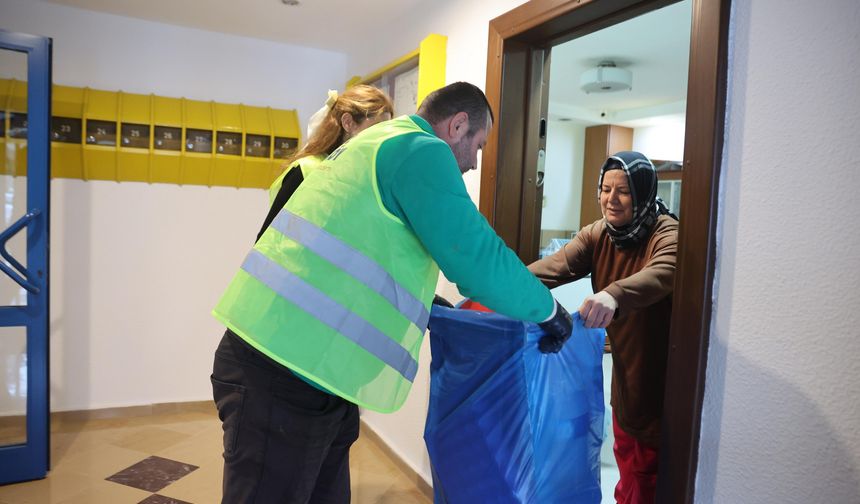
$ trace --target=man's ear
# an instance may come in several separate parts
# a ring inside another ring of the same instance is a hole
[[[468,134],[469,126],[469,115],[465,112],[461,111],[452,116],[448,124],[448,137],[455,143],[459,142],[464,137]]]

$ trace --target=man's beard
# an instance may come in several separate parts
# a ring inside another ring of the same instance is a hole
[[[471,162],[469,150],[471,146],[472,136],[467,134],[451,147],[461,173],[464,174],[474,167]]]

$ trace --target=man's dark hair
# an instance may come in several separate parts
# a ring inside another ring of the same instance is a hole
[[[490,105],[484,93],[478,87],[466,82],[456,82],[430,93],[423,101],[417,113],[431,124],[435,124],[452,116],[459,112],[467,112],[469,119],[469,136],[473,135],[479,130],[487,127],[487,121],[488,113],[491,123],[495,120]]]

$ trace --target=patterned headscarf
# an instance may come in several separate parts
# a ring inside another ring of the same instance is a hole
[[[631,194],[633,209],[633,217],[630,223],[619,227],[612,226],[607,220],[606,225],[607,231],[614,245],[620,249],[627,249],[635,247],[648,237],[659,215],[667,214],[678,219],[669,212],[665,204],[657,195],[657,177],[655,167],[648,158],[639,152],[631,151],[623,151],[610,156],[601,168],[598,184],[597,196],[600,201],[602,181],[606,172],[615,169],[623,170],[627,178]]]

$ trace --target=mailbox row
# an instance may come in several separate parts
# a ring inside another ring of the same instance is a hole
[[[240,187],[267,187],[282,169],[283,162],[296,150],[300,140],[300,130],[296,111],[109,91],[55,85],[52,92],[51,147],[51,171],[53,177]],[[0,141],[6,154],[0,159],[0,173],[26,175],[27,106],[26,82],[0,78]]]

